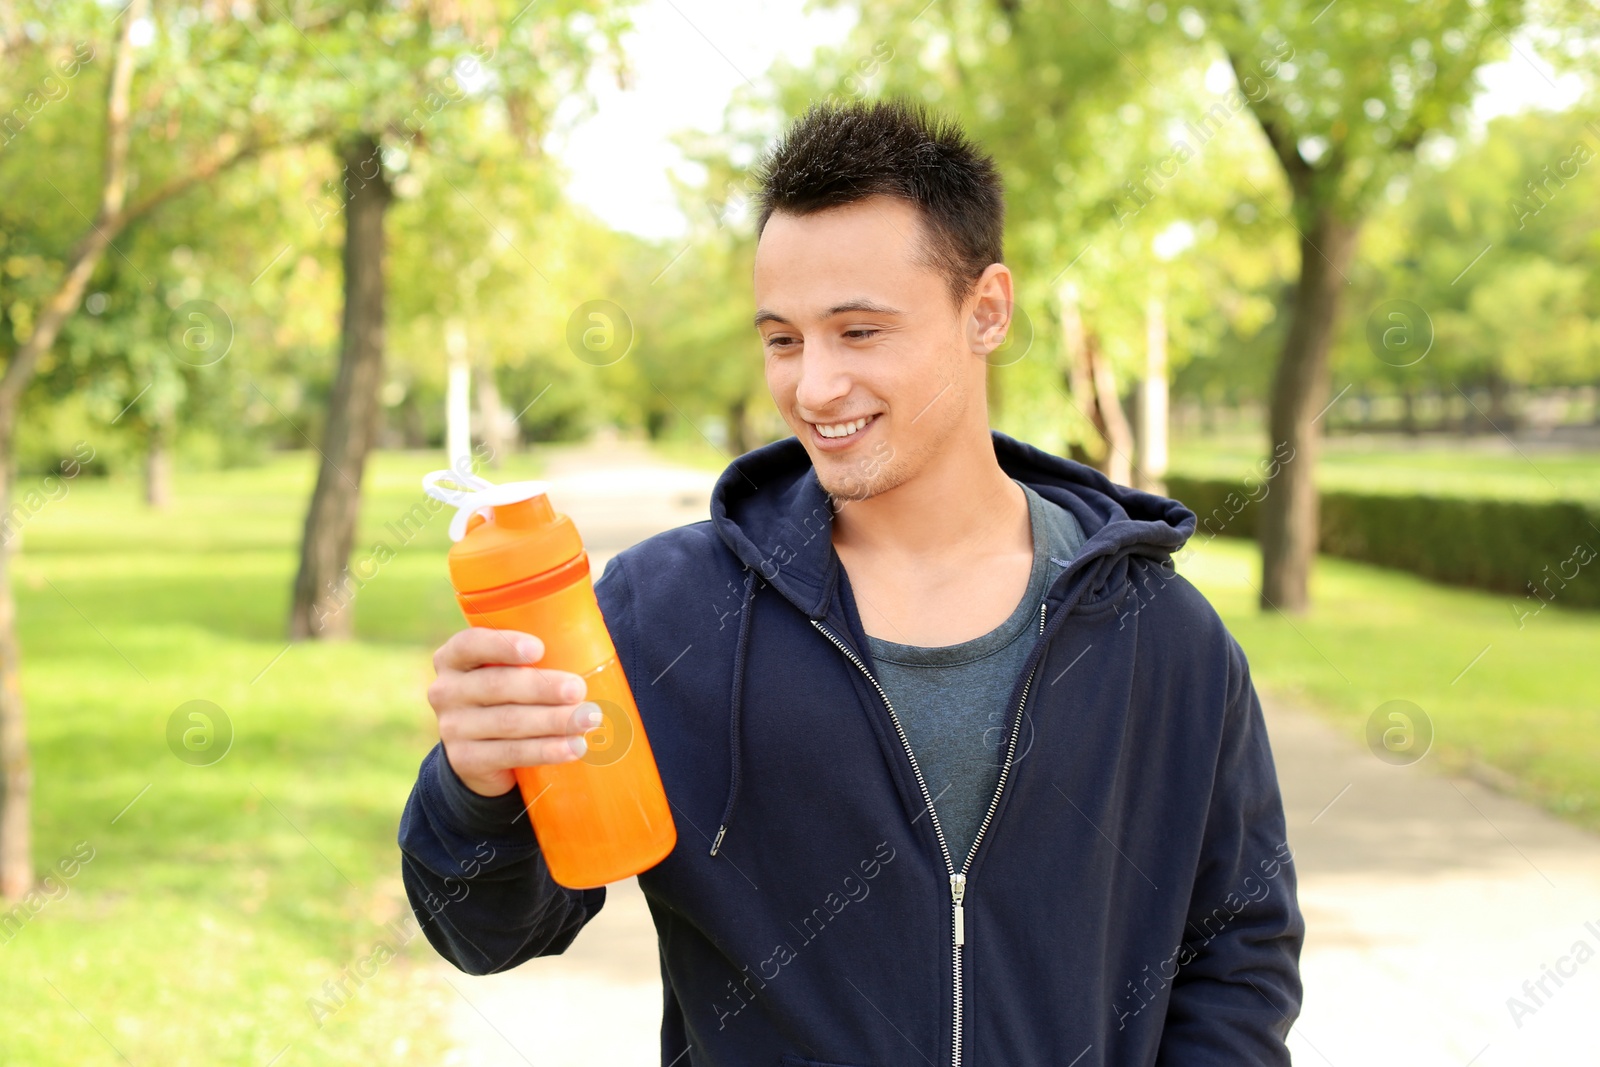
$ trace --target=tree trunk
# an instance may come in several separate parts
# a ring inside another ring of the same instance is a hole
[[[1140,489],[1163,495],[1168,462],[1169,408],[1167,334],[1164,301],[1157,290],[1150,295],[1147,304],[1146,368],[1138,393],[1138,420],[1137,469],[1135,483]]]
[[[16,634],[16,615],[9,574],[13,547],[9,536],[0,541],[0,898],[13,901],[25,895],[32,885],[30,804],[32,773],[27,735],[25,709],[20,691],[19,646]],[[10,515],[13,482],[12,457],[8,438],[0,471],[0,516]]]
[[[473,373],[480,427],[480,441],[489,449],[488,466],[497,471],[501,466],[502,455],[508,451],[509,438],[506,414],[497,385],[492,367],[474,364]]]
[[[1094,358],[1091,350],[1095,345],[1084,325],[1079,308],[1078,292],[1075,283],[1065,282],[1058,289],[1056,295],[1063,331],[1063,356],[1068,397],[1098,438],[1098,454],[1091,452],[1086,441],[1069,441],[1069,457],[1106,473],[1112,457],[1106,421],[1098,397],[1094,373]]]
[[[1289,328],[1275,371],[1269,414],[1269,454],[1280,463],[1261,505],[1259,535],[1262,557],[1260,608],[1299,614],[1309,607],[1309,579],[1317,547],[1319,512],[1314,470],[1320,443],[1320,421],[1315,421],[1328,401],[1330,352],[1346,281],[1343,271],[1353,257],[1360,223],[1338,218],[1328,207],[1319,208],[1308,235],[1301,238],[1301,266]]]
[[[145,503],[151,508],[166,509],[171,501],[171,465],[168,444],[170,429],[162,424],[152,427],[149,435],[145,460]]]
[[[1411,386],[1407,385],[1402,390],[1401,394],[1403,406],[1402,410],[1401,429],[1404,434],[1411,437],[1417,437],[1420,431],[1417,419],[1415,391]]]
[[[1088,358],[1095,399],[1098,426],[1106,441],[1107,448],[1103,471],[1113,482],[1124,485],[1133,483],[1131,454],[1134,450],[1132,431],[1119,398],[1109,359],[1101,352],[1097,335],[1091,331],[1086,336],[1085,352]]]
[[[374,137],[363,133],[342,147],[346,236],[344,251],[344,306],[340,363],[330,400],[318,477],[306,519],[289,629],[292,639],[349,636],[352,626],[354,593],[347,570],[360,510],[360,488],[366,460],[376,433],[383,371],[384,321],[384,218],[391,196]]]
[[[748,414],[748,398],[741,397],[729,405],[727,416],[730,452],[736,457],[744,454],[752,448],[752,434]]]
[[[0,378],[0,520],[9,516],[15,464],[14,440],[21,398],[41,356],[53,345],[63,324],[79,305],[85,288],[106,249],[129,221],[123,209],[127,188],[130,95],[134,64],[131,33],[148,9],[147,0],[132,0],[124,11],[107,88],[104,171],[96,217],[69,255],[62,281],[40,307],[32,332],[11,355]],[[33,885],[31,826],[31,766],[20,680],[20,647],[16,632],[15,606],[9,581],[10,538],[0,536],[0,899],[15,900],[26,894]]]
[[[1511,389],[1509,381],[1497,371],[1491,369],[1487,383],[1489,394],[1489,402],[1487,417],[1493,428],[1509,434],[1516,428],[1510,405],[1510,395]]]

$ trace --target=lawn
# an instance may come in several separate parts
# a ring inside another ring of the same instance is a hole
[[[300,528],[315,468],[304,454],[278,458],[264,468],[179,477],[175,507],[157,516],[138,503],[137,485],[80,480],[27,524],[15,576],[35,771],[35,855],[41,874],[61,860],[92,856],[0,950],[0,1062],[11,1067],[148,1063],[173,1065],[440,1062],[442,1012],[457,994],[438,980],[432,950],[419,935],[369,978],[359,974],[379,942],[400,943],[388,923],[408,914],[398,874],[397,820],[419,761],[432,742],[432,716],[423,698],[432,648],[460,622],[443,570],[449,511],[440,511],[408,545],[386,527],[421,500],[420,475],[443,464],[430,455],[382,454],[369,472],[358,558],[383,537],[397,553],[356,595],[359,642],[286,646],[284,626]],[[168,719],[181,704],[198,698],[219,705],[233,726],[232,749],[209,767],[181,763],[167,747]],[[537,475],[524,458],[510,461],[500,480]],[[330,999],[323,983],[344,979],[346,993]]]
[[[383,538],[396,553],[356,595],[359,641],[289,646],[282,636],[298,536],[315,467],[305,454],[276,457],[263,468],[180,477],[170,513],[148,512],[133,483],[81,480],[29,521],[15,571],[36,776],[36,857],[42,869],[76,857],[79,866],[49,902],[0,949],[0,1063],[21,1067],[134,1063],[281,1066],[387,1061],[438,1064],[444,1056],[445,1018],[457,995],[420,935],[370,977],[349,978],[406,912],[394,841],[398,815],[434,729],[424,698],[431,649],[460,623],[444,574],[447,511],[406,544],[388,526],[422,499],[417,479],[441,463],[435,455],[381,454],[369,472],[358,558]],[[1294,621],[1255,610],[1257,563],[1252,545],[1217,539],[1187,559],[1183,571],[1208,594],[1248,653],[1258,687],[1311,701],[1354,737],[1377,705],[1398,697],[1416,702],[1433,718],[1438,738],[1430,759],[1460,768],[1476,761],[1516,775],[1527,795],[1578,822],[1600,828],[1600,716],[1593,676],[1600,615],[1549,607],[1520,628],[1507,600],[1340,560],[1320,559],[1314,581],[1315,611]],[[209,767],[184,764],[167,748],[168,721],[177,707],[197,698],[220,706],[235,732],[228,754]],[[519,457],[496,480],[539,476],[531,461]],[[345,979],[348,995],[330,999],[324,984]]]
[[[1406,573],[1320,556],[1312,580],[1313,611],[1298,619],[1258,611],[1259,555],[1253,542],[1218,538],[1193,553],[1179,570],[1205,593],[1247,653],[1257,688],[1309,702],[1355,739],[1363,739],[1367,720],[1382,703],[1403,698],[1421,707],[1434,725],[1434,750],[1425,758],[1459,772],[1481,764],[1492,783],[1515,775],[1519,794],[1591,829],[1600,829],[1600,684],[1596,683],[1595,650],[1600,648],[1600,612],[1562,609],[1557,603],[1520,620],[1509,597],[1434,584]]]

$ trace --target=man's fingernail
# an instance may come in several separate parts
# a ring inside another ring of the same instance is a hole
[[[587,743],[583,736],[579,735],[568,738],[568,744],[575,758],[580,758],[587,752]]]
[[[602,712],[598,705],[593,702],[587,702],[579,705],[580,721],[584,722],[591,728],[600,726],[604,718]]]
[[[525,640],[517,641],[516,648],[521,659],[527,662],[536,662],[542,655],[542,650],[536,642]]]
[[[562,684],[561,695],[565,702],[573,702],[581,700],[586,694],[586,684],[580,679],[572,679]]]

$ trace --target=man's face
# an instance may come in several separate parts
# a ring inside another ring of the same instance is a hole
[[[1010,317],[1010,276],[1003,265],[991,265],[960,310],[952,306],[944,274],[915,261],[924,226],[918,209],[902,200],[881,196],[803,216],[774,212],[763,231],[755,254],[754,289],[768,388],[779,411],[808,452],[824,490],[842,499],[863,499],[899,486],[926,466],[957,431],[978,426],[988,443],[984,390],[985,354],[997,344]]]

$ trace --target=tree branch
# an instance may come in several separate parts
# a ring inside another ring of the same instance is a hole
[[[131,29],[148,11],[148,0],[130,0],[120,27],[107,93],[106,121],[106,158],[99,205],[95,220],[73,250],[62,282],[45,302],[30,337],[16,351],[0,377],[0,448],[7,451],[18,402],[40,356],[52,345],[61,327],[76,308],[89,279],[116,231],[111,228],[122,215],[126,193],[129,132],[129,101],[134,63]]]
[[[1259,99],[1249,101],[1252,112],[1280,163],[1292,189],[1298,198],[1308,191],[1314,175],[1314,169],[1301,154],[1289,117],[1272,99],[1270,92]],[[1240,56],[1231,48],[1227,50],[1228,60],[1238,83],[1242,87],[1247,76]]]

